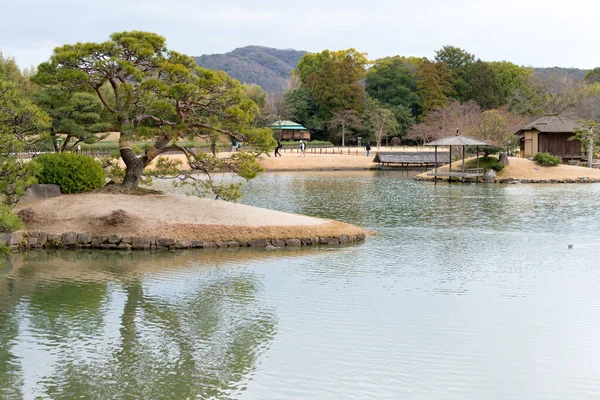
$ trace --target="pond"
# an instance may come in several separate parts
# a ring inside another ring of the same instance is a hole
[[[598,234],[600,185],[435,185],[411,180],[404,172],[265,173],[245,186],[244,203],[284,211],[342,220],[374,231],[363,245],[333,248],[265,250],[245,249],[198,250],[174,253],[38,252],[11,256],[0,270],[0,399],[105,399],[120,398],[143,399],[373,399],[593,399],[600,393],[600,238]]]

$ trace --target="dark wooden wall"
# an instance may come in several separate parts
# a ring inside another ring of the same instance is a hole
[[[281,133],[281,140],[310,140],[310,131],[306,130],[298,130],[292,129],[294,130],[282,130]]]
[[[573,156],[581,156],[581,145],[579,141],[575,140],[567,140],[574,135],[571,133],[540,133],[538,137],[538,151],[542,153],[548,153],[562,157],[566,155]]]

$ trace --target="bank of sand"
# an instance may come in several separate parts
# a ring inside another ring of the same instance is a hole
[[[59,235],[70,232],[85,233],[92,235],[119,235],[126,237],[167,238],[178,240],[188,240],[217,242],[224,241],[248,242],[252,240],[273,239],[299,239],[319,237],[325,238],[347,236],[365,235],[365,231],[358,227],[347,223],[276,211],[228,202],[191,196],[170,194],[137,196],[133,195],[98,193],[67,195],[27,203],[17,206],[17,212],[28,207],[29,218],[26,219],[24,231]],[[119,218],[114,218],[115,212],[119,213]]]
[[[560,165],[549,167],[541,166],[535,162],[527,159],[510,157],[509,160],[509,165],[504,167],[501,171],[497,172],[495,182],[517,181],[546,183],[547,182],[552,183],[570,181],[583,181],[600,182],[600,170],[584,167],[564,165]],[[427,175],[425,172],[416,176],[415,179],[426,180],[433,180],[433,177]],[[460,169],[463,161],[453,162],[453,168]]]

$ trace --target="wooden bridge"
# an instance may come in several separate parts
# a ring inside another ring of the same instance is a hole
[[[435,166],[436,164],[448,164],[450,161],[450,152],[437,152],[437,158],[435,152],[424,152],[377,152],[373,161],[379,163],[379,164],[388,166],[392,164],[400,166]]]
[[[435,168],[427,172],[428,177],[429,176],[457,177],[464,178],[476,178],[484,176],[484,169],[482,168],[452,169],[448,167],[441,167],[439,168]]]

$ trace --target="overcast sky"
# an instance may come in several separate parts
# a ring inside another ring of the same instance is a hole
[[[111,32],[129,30],[153,31],[167,38],[168,47],[192,55],[223,53],[247,45],[260,45],[278,48],[290,48],[314,52],[326,49],[338,50],[353,47],[368,54],[373,59],[389,55],[405,55],[433,57],[434,51],[447,44],[461,47],[486,61],[505,60],[528,66],[552,66],[590,68],[600,66],[600,42],[598,32],[598,19],[600,15],[600,1],[586,0],[557,1],[553,0],[408,0],[372,0],[368,1],[340,0],[305,0],[295,1],[261,0],[0,0],[0,51],[15,58],[21,67],[36,65],[48,59],[54,47],[69,43],[106,40]]]

